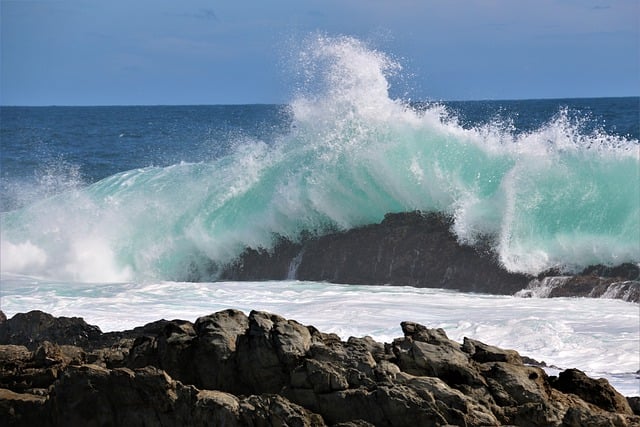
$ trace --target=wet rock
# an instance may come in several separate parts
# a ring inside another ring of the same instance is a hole
[[[615,278],[622,281],[629,280],[640,280],[640,266],[632,263],[625,263],[615,266],[596,265],[590,266],[583,270],[579,275],[584,276],[589,276]]]
[[[382,222],[344,231],[336,231],[318,236],[303,235],[296,243],[281,237],[272,249],[249,248],[233,262],[221,268],[219,278],[227,280],[276,280],[291,279],[325,281],[336,283],[404,285],[496,294],[516,294],[526,297],[561,297],[574,296],[621,299],[632,302],[640,302],[640,266],[628,262],[617,266],[594,265],[577,274],[565,274],[559,269],[548,270],[537,277],[509,272],[499,263],[492,249],[490,237],[472,247],[460,243],[451,230],[452,218],[436,213],[406,212],[387,214]]]
[[[500,294],[511,294],[525,287],[532,277],[511,273],[501,267],[490,250],[485,247],[473,247],[461,245],[451,231],[451,219],[442,215],[418,212],[388,214],[381,223],[315,237],[304,238],[299,244],[283,240],[271,250],[257,249],[248,249],[235,262],[223,269],[221,275],[222,279],[245,280],[290,279],[325,281],[337,283],[407,285],[421,287],[433,287]]]

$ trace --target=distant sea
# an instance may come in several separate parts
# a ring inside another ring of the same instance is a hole
[[[638,305],[620,301],[571,299],[535,300],[408,288],[349,286],[310,282],[216,283],[216,268],[235,259],[246,247],[269,249],[280,235],[294,240],[306,233],[319,234],[380,222],[386,213],[420,210],[442,212],[454,217],[453,231],[461,242],[472,244],[488,235],[499,260],[509,270],[535,274],[552,267],[571,272],[597,264],[640,263],[640,97],[614,98],[450,102],[442,101],[407,102],[389,97],[388,74],[395,62],[351,38],[320,38],[307,56],[315,84],[300,91],[287,105],[55,107],[0,107],[1,309],[8,315],[39,308],[57,315],[81,315],[105,329],[133,327],[139,322],[174,316],[191,319],[226,307],[268,309],[343,335],[368,334],[381,339],[392,338],[400,320],[413,320],[445,328],[455,340],[468,336],[511,348],[563,368],[578,367],[610,379],[626,395],[640,395],[638,375],[640,333]],[[209,279],[206,283],[184,283],[196,270]]]

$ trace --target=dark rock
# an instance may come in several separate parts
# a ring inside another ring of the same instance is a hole
[[[227,280],[274,280],[293,279],[355,284],[383,284],[452,289],[463,291],[499,294],[512,294],[519,292],[519,296],[539,296],[550,297],[573,296],[618,298],[633,302],[640,302],[640,267],[632,263],[611,266],[595,265],[575,275],[564,275],[560,269],[550,269],[537,277],[509,272],[497,261],[489,236],[473,247],[461,244],[451,230],[452,221],[450,217],[437,213],[408,212],[387,214],[382,222],[344,231],[335,231],[316,236],[306,235],[295,242],[280,237],[272,249],[248,248],[232,263],[219,269],[219,278]]]
[[[605,297],[622,299],[631,302],[640,302],[640,282],[636,281],[629,281],[621,282],[617,279],[587,275],[580,275],[578,276],[572,276],[558,282],[549,291],[548,297],[594,297],[596,298]]]
[[[249,390],[239,379],[237,373],[236,353],[238,337],[243,336],[249,327],[249,318],[242,312],[238,310],[225,310],[211,315],[198,318],[194,326],[196,337],[193,343],[192,360],[190,364],[194,368],[193,383],[199,387],[210,389],[217,388],[235,393],[249,394]]]
[[[532,296],[553,298],[554,297],[581,297],[621,299],[625,301],[637,303],[640,302],[640,281],[634,280],[621,281],[617,278],[611,278],[592,275],[577,275],[573,276],[551,276],[535,279],[530,282],[526,289],[520,291],[515,295],[524,296]]]
[[[227,310],[198,318],[195,323],[179,320],[155,322],[135,330],[91,338],[86,348],[46,341],[29,341],[33,348],[11,344],[0,345],[0,415],[4,425],[76,426],[85,425],[132,425],[322,426],[491,425],[548,426],[581,425],[639,425],[640,417],[634,415],[627,400],[606,383],[573,370],[563,372],[559,378],[549,378],[541,368],[524,365],[518,353],[466,338],[462,345],[449,339],[444,331],[409,322],[401,323],[404,336],[388,344],[378,343],[369,337],[342,339],[271,313],[253,311],[247,316],[238,310]],[[25,341],[21,334],[11,334],[18,341]],[[96,348],[105,343],[116,347]]]
[[[308,328],[294,321],[285,319],[276,315],[262,312],[252,311],[249,316],[249,327],[246,333],[238,338],[237,351],[237,357],[240,379],[251,388],[252,392],[275,393],[281,391],[284,386],[289,383],[290,371],[309,350],[311,343],[311,334]]]
[[[32,426],[41,425],[45,426],[49,424],[41,418],[44,412],[44,406],[47,400],[46,396],[40,396],[30,393],[18,393],[8,389],[0,388],[0,417],[4,426]]]
[[[440,214],[409,213],[388,214],[381,223],[321,236],[303,239],[300,244],[283,240],[271,250],[248,249],[235,262],[223,269],[221,279],[247,280],[288,279],[327,281],[337,283],[407,285],[421,287],[433,287],[499,294],[511,294],[525,287],[532,278],[526,275],[510,273],[500,266],[491,252],[487,248],[461,245],[451,231],[451,219]]]
[[[632,397],[627,397],[627,401],[631,409],[635,415],[640,415],[640,396],[634,396]]]
[[[41,311],[32,311],[24,314],[20,313],[5,322],[0,323],[0,344],[10,344],[24,345],[32,350],[41,342],[46,340],[60,344],[77,345],[87,345],[92,340],[100,337],[102,333],[97,326],[88,325],[82,318],[55,317]]]
[[[609,383],[606,379],[593,379],[586,376],[582,371],[575,369],[567,369],[559,374],[557,378],[553,378],[551,385],[562,392],[575,394],[584,400],[610,412],[614,412],[631,415],[633,412],[626,399],[617,392]]]
[[[590,266],[583,270],[579,275],[585,276],[589,275],[599,277],[614,278],[620,281],[636,280],[640,280],[640,266],[632,263],[625,263],[615,266],[596,265]]]

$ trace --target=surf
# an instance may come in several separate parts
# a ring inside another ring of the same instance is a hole
[[[535,129],[516,133],[508,121],[498,119],[481,125],[463,126],[454,112],[439,103],[428,103],[418,108],[407,101],[390,97],[390,79],[402,72],[401,63],[355,38],[314,35],[301,45],[297,62],[302,81],[289,105],[290,127],[273,141],[250,138],[231,144],[234,148],[219,158],[126,170],[86,186],[77,186],[1,216],[1,272],[87,282],[186,280],[192,277],[216,278],[218,267],[234,260],[246,248],[271,248],[281,237],[295,241],[308,234],[318,235],[380,222],[385,214],[410,211],[441,212],[453,218],[452,229],[461,243],[472,244],[489,241],[500,262],[509,271],[534,274],[552,268],[573,272],[592,264],[616,264],[640,261],[640,158],[638,140],[588,128],[567,109],[561,109],[550,121]]]

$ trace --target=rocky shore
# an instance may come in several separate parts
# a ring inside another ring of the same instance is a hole
[[[390,343],[379,343],[368,337],[342,339],[271,313],[228,310],[198,318],[194,323],[183,320],[161,320],[129,331],[105,333],[77,318],[56,318],[40,311],[18,314],[8,320],[0,311],[0,417],[3,425],[76,426],[106,425],[213,426],[469,426],[502,425],[537,426],[640,426],[639,398],[624,398],[605,380],[591,378],[572,368],[552,377],[513,350],[505,350],[467,338],[461,344],[448,339],[444,331],[409,322],[401,323],[403,335]]]
[[[219,278],[226,280],[277,280],[292,279],[354,284],[393,285],[453,289],[458,291],[527,296],[549,297],[570,296],[617,298],[632,302],[640,302],[640,268],[635,264],[623,264],[617,267],[591,266],[578,274],[568,275],[558,271],[548,271],[536,277],[524,274],[511,273],[502,267],[487,244],[474,247],[461,245],[451,231],[452,219],[439,214],[410,212],[387,215],[381,223],[320,236],[308,237],[297,243],[282,239],[272,250],[248,249],[234,262],[224,268]]]

